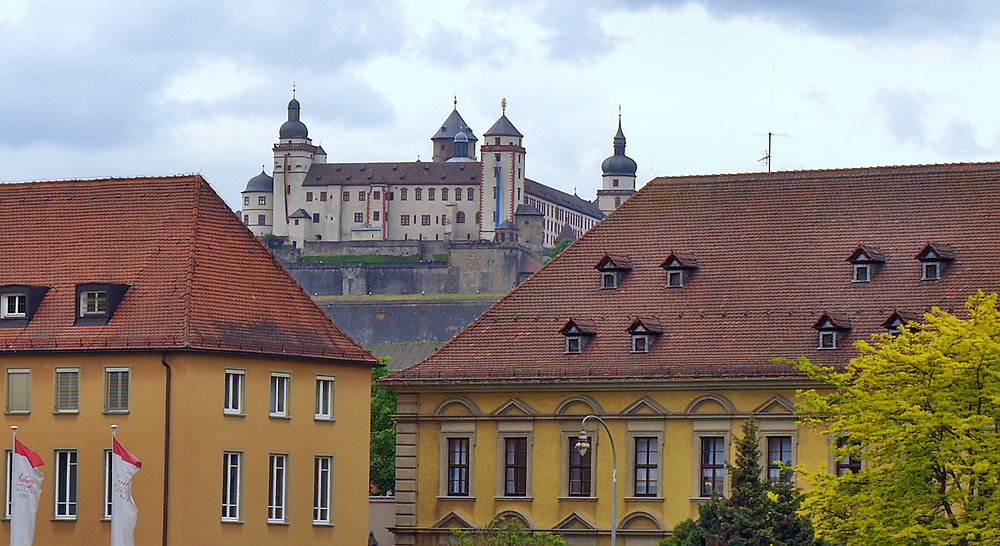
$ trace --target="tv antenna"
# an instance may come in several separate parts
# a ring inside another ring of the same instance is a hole
[[[772,156],[772,137],[778,137],[791,138],[792,135],[773,133],[771,129],[772,124],[773,104],[774,87],[775,65],[772,65],[772,83],[770,96],[769,115],[767,138],[767,145],[762,158],[757,161],[760,162],[764,162],[767,168],[767,172],[771,172]],[[753,135],[756,136],[765,136],[763,135]]]

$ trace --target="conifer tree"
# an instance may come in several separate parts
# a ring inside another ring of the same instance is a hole
[[[749,419],[742,427],[743,436],[736,443],[736,452],[735,465],[726,465],[730,478],[730,497],[720,504],[718,518],[720,522],[718,533],[706,531],[706,546],[724,545],[729,546],[772,546],[774,539],[769,516],[772,502],[768,495],[768,487],[761,478],[760,451],[758,445],[758,429],[754,419]]]

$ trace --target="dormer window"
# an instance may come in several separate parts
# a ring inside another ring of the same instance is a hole
[[[831,350],[836,349],[840,338],[850,330],[850,324],[846,318],[839,315],[824,312],[813,326],[818,333],[818,349],[823,350]]]
[[[107,324],[128,288],[128,284],[92,283],[80,284],[76,286],[77,317],[73,325],[103,325]]]
[[[914,258],[921,262],[921,280],[928,280],[932,281],[940,279],[944,271],[955,258],[954,252],[946,245],[938,243],[928,243]]]
[[[601,280],[600,289],[617,289],[625,274],[632,269],[630,261],[627,256],[614,256],[605,254],[601,259],[594,267],[601,273]]]
[[[565,336],[565,354],[578,354],[582,352],[585,346],[591,337],[596,334],[596,329],[591,322],[570,318],[560,331],[561,334]]]
[[[852,282],[861,283],[866,283],[870,281],[879,265],[885,262],[884,256],[879,249],[870,246],[860,245],[854,251],[846,261],[853,263],[853,269]]]
[[[675,288],[683,287],[686,280],[698,267],[697,260],[693,255],[680,253],[671,252],[660,266],[666,270],[666,287]]]
[[[882,327],[886,328],[887,332],[888,333],[893,336],[898,336],[901,332],[901,328],[906,324],[912,322],[917,322],[920,318],[918,314],[896,311],[894,311],[887,320],[882,323]]]
[[[0,328],[7,327],[22,327],[27,325],[47,291],[49,287],[28,285],[6,285],[0,287]]]
[[[662,333],[662,328],[657,320],[649,318],[636,318],[626,331],[631,335],[631,353],[648,353],[650,348],[656,337]]]

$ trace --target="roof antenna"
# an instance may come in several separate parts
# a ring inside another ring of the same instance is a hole
[[[757,161],[764,163],[767,168],[767,172],[771,173],[772,157],[772,137],[776,136],[780,137],[791,138],[791,135],[785,134],[779,134],[773,133],[771,129],[772,125],[773,107],[774,84],[775,72],[775,65],[772,65],[772,81],[770,97],[768,131],[766,135],[767,137],[767,146],[764,152],[764,156]],[[756,136],[765,136],[763,135],[753,135]]]
[[[506,102],[506,98],[502,98],[501,103],[502,115],[505,115]]]

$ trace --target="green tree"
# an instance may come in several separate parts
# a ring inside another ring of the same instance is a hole
[[[547,533],[536,532],[524,529],[517,520],[510,518],[503,518],[492,521],[488,528],[475,532],[463,529],[453,529],[452,534],[459,539],[459,546],[565,546],[565,542],[560,536]]]
[[[660,540],[657,546],[704,546],[704,540],[701,536],[701,530],[697,522],[689,518],[674,525],[673,534]],[[706,506],[706,502],[699,506]]]
[[[395,490],[395,467],[396,427],[392,417],[396,410],[397,397],[395,393],[385,387],[373,384],[375,380],[389,373],[389,368],[385,365],[389,358],[382,358],[380,362],[381,366],[372,369],[370,437],[370,481],[374,488],[380,492]]]
[[[556,256],[569,246],[573,241],[569,239],[562,239],[557,242],[549,251],[549,255],[554,258]]]
[[[850,546],[896,544],[969,546],[1000,543],[1000,433],[1000,314],[997,310],[997,294],[987,295],[980,291],[966,302],[966,318],[960,318],[935,308],[924,316],[924,324],[910,323],[896,336],[886,334],[854,344],[861,352],[843,371],[815,366],[803,359],[798,362],[799,369],[836,390],[803,392],[802,415],[830,434],[848,436],[851,441],[834,443],[836,457],[850,456],[863,461],[862,470],[839,477],[820,471],[809,476],[816,488],[802,504],[812,517],[818,533],[834,543]]]
[[[273,250],[281,247],[284,241],[279,237],[272,234],[265,234],[260,238],[263,244],[268,248]]]

